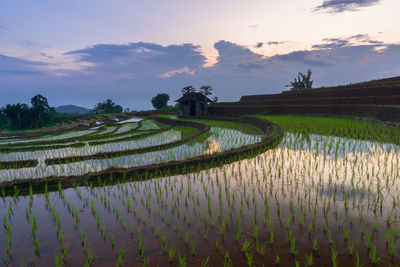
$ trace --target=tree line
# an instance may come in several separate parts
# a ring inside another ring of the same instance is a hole
[[[113,100],[109,99],[106,100],[95,105],[92,111],[97,114],[104,113],[121,113],[123,110],[122,106],[116,104]]]
[[[83,115],[60,114],[56,112],[55,108],[51,107],[50,106],[46,97],[42,96],[40,93],[31,98],[31,106],[24,103],[8,104],[0,109],[0,129],[9,129],[16,130],[36,128],[48,126],[65,121],[69,121]],[[91,113],[101,114],[106,113],[121,113],[123,110],[122,106],[118,105],[111,99],[108,99],[95,105]]]
[[[31,98],[31,107],[27,104],[22,103],[12,104],[8,104],[4,107],[0,109],[0,125],[3,125],[9,123],[12,129],[17,129],[34,128],[39,127],[46,122],[47,118],[46,114],[50,112],[55,112],[54,108],[50,108],[47,98],[39,94],[38,94]]]

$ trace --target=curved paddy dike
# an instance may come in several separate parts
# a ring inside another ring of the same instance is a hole
[[[46,165],[64,164],[69,163],[76,162],[93,159],[103,159],[136,154],[140,154],[144,153],[157,151],[164,150],[175,147],[181,145],[210,131],[211,127],[206,124],[194,122],[185,122],[169,119],[155,117],[154,120],[160,123],[170,125],[170,127],[163,129],[157,130],[157,132],[153,132],[140,136],[146,137],[163,132],[170,129],[174,126],[187,126],[201,130],[195,134],[182,139],[164,144],[134,149],[121,151],[111,152],[104,152],[91,155],[83,156],[77,156],[61,158],[46,159],[45,161]],[[126,139],[121,141],[127,141]]]
[[[16,152],[24,151],[21,149],[27,147],[25,148],[35,147],[39,150],[41,146],[45,146],[50,144],[54,145],[55,144],[59,144],[59,145],[67,143],[87,141],[94,140],[98,140],[112,137],[116,137],[130,134],[134,132],[139,129],[142,125],[142,121],[148,119],[144,119],[138,122],[138,126],[128,131],[117,134],[113,134],[120,128],[125,124],[121,123],[114,129],[110,132],[106,134],[101,134],[101,132],[105,130],[105,126],[112,126],[116,124],[104,125],[104,129],[100,129],[91,133],[86,134],[81,136],[65,138],[56,140],[41,141],[23,142],[11,144],[0,144],[0,152],[14,152],[13,148],[17,148]],[[48,136],[51,137],[58,135]],[[67,131],[62,134],[69,132]],[[90,130],[89,128],[85,130]],[[47,147],[51,149],[50,146]]]
[[[70,138],[66,138],[55,140],[51,140],[27,142],[14,143],[8,144],[0,145],[0,151],[2,151],[5,149],[10,148],[8,149],[15,148],[32,147],[36,147],[43,146],[51,144],[62,144],[74,142],[79,141],[78,137],[68,137]],[[79,137],[85,137],[90,136],[97,132],[96,130],[95,132],[86,134]]]
[[[137,135],[129,136],[121,138],[106,140],[100,141],[102,140],[96,141],[90,141],[88,144],[91,146],[101,145],[103,144],[120,142],[136,140],[154,135],[171,129],[171,127],[166,127],[166,128],[154,130],[146,130],[142,132],[144,133]]]
[[[70,144],[63,144],[47,146],[37,146],[27,147],[7,148],[0,148],[0,153],[4,153],[21,152],[30,152],[44,150],[60,149],[67,148],[74,148],[83,147],[87,144],[83,143],[74,143]]]
[[[280,126],[263,119],[254,117],[226,118],[205,117],[205,119],[215,119],[243,123],[255,126],[264,136],[260,142],[244,146],[239,148],[217,153],[198,156],[180,161],[176,161],[150,165],[127,168],[111,169],[106,170],[96,173],[90,173],[80,176],[50,177],[35,179],[23,179],[0,183],[0,188],[3,195],[7,194],[12,195],[16,193],[28,194],[30,186],[36,192],[44,192],[45,188],[48,190],[59,190],[60,187],[65,188],[73,187],[82,185],[99,186],[110,185],[118,183],[122,181],[142,181],[159,177],[189,173],[224,165],[247,158],[253,157],[264,152],[268,149],[275,147],[280,141],[283,136],[283,131]],[[191,121],[183,121],[167,119],[168,118],[153,117],[161,123],[168,122],[183,125],[179,123],[198,123]]]
[[[25,160],[21,161],[4,161],[0,162],[0,169],[15,169],[22,168],[35,167],[38,165],[38,161],[36,160]]]
[[[140,129],[141,126],[142,128],[142,121],[138,121],[138,126],[128,131],[116,134],[114,133],[117,131],[125,124],[121,124],[112,131],[106,134],[101,134],[101,132],[96,132],[91,135],[87,135],[80,137],[78,137],[77,141],[86,141],[102,139],[113,137],[117,137],[125,135],[130,134]],[[102,129],[105,130],[106,128]],[[113,125],[108,125],[111,126]]]
[[[88,140],[100,140],[96,141],[89,142],[89,145],[97,145],[116,142],[139,139],[146,136],[150,133],[144,133],[139,135],[129,136],[122,138],[118,139],[114,139],[99,141],[103,139],[121,136],[128,135],[138,131],[141,126],[141,124],[135,128],[131,130],[121,133],[112,135],[112,134],[103,135],[99,135],[94,138],[93,139],[92,135],[99,132],[97,132],[82,136],[85,138],[77,137],[70,141],[64,141],[68,139],[60,139],[60,144],[57,144],[57,142],[52,142],[53,144],[56,143],[56,145],[52,145],[48,146],[44,144],[36,146],[32,145],[13,147],[8,146],[3,148],[0,145],[0,153],[22,152],[26,152],[42,150],[46,150],[68,148],[73,148],[84,147],[86,144],[81,141]],[[119,129],[123,125],[112,131],[114,132]],[[71,143],[75,141],[76,143]],[[45,141],[46,143],[49,141]]]

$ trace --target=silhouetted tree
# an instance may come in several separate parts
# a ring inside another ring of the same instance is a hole
[[[38,122],[39,122],[43,121],[44,115],[44,113],[49,111],[50,109],[48,102],[46,97],[45,97],[40,94],[38,94],[31,99],[32,109],[32,114]]]
[[[168,101],[170,98],[168,94],[162,93],[161,94],[157,94],[156,96],[152,98],[151,102],[153,106],[156,110],[161,110],[166,108],[167,106]]]
[[[17,103],[19,104],[7,104],[3,111],[7,118],[15,129],[21,129],[27,126],[29,119],[30,114],[28,105],[27,104],[23,104]]]
[[[192,86],[187,86],[183,88],[182,89],[182,95],[184,95],[188,93],[195,92],[195,88]]]
[[[200,92],[205,95],[208,96],[206,95],[211,95],[213,90],[212,86],[208,85],[204,85],[200,87]]]
[[[308,74],[302,74],[300,71],[298,77],[294,79],[294,82],[290,82],[290,84],[288,85],[286,85],[286,87],[290,87],[290,90],[295,91],[307,89],[311,89],[312,87],[313,82],[310,78],[312,73],[310,69],[309,69],[307,73]]]
[[[94,106],[93,111],[96,113],[120,113],[124,110],[123,109],[120,105],[116,105],[114,101],[110,99],[108,99],[104,101],[99,103]]]

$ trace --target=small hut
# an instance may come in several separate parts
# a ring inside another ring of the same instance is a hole
[[[202,116],[207,114],[207,103],[213,101],[208,98],[208,97],[201,93],[197,92],[192,92],[184,95],[182,97],[175,101],[179,103],[180,104],[179,111],[179,116]]]

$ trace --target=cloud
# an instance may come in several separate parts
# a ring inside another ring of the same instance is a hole
[[[34,75],[39,75],[41,74],[40,69],[44,64],[40,62],[32,61],[19,58],[15,57],[11,57],[3,55],[0,54],[0,79],[4,78],[8,78],[9,76]]]
[[[314,45],[312,49],[280,54],[268,57],[258,54],[243,46],[226,41],[218,41],[214,46],[218,52],[218,62],[212,67],[195,75],[203,77],[211,77],[215,80],[221,79],[219,85],[227,88],[227,94],[238,98],[244,94],[271,93],[283,91],[285,85],[296,76],[299,71],[304,72],[311,67],[315,81],[315,86],[327,86],[380,78],[390,74],[395,75],[400,59],[400,44],[385,44],[371,39],[368,35],[359,34],[343,38],[329,38],[318,44]],[[384,47],[382,51],[377,48]]]
[[[383,45],[383,42],[371,39],[368,34],[358,34],[349,37],[341,38],[328,38],[321,40],[324,42],[321,44],[317,44],[312,46],[313,49],[331,49],[360,45]]]
[[[249,25],[248,28],[249,29],[252,31],[255,31],[259,29],[260,25],[258,24],[252,24],[254,25]]]
[[[296,51],[283,55],[275,56],[274,58],[285,61],[290,61],[299,63],[310,66],[320,66],[318,67],[329,66],[333,64],[329,61],[333,58],[329,55],[325,53],[319,53],[316,51]]]
[[[314,11],[321,11],[331,13],[341,13],[347,11],[356,11],[363,7],[366,7],[379,4],[380,0],[324,0],[323,3],[315,8]]]
[[[41,55],[42,56],[49,59],[54,59],[54,57],[46,54],[47,53],[42,52]]]
[[[124,45],[100,44],[84,49],[67,52],[66,55],[74,55],[78,57],[79,62],[86,62],[92,64],[87,70],[93,72],[100,72],[107,73],[107,76],[111,77],[120,75],[120,72],[127,73],[136,78],[157,77],[161,77],[181,73],[185,73],[192,75],[193,71],[200,68],[205,64],[206,58],[201,52],[199,46],[188,44],[163,46],[152,43],[138,42],[140,43],[132,43]]]
[[[183,73],[189,74],[193,76],[195,73],[195,71],[193,70],[191,70],[186,66],[180,69],[174,70],[172,70],[167,72],[160,75],[159,76],[159,77],[164,78],[169,78],[177,74],[185,74]]]
[[[400,44],[381,43],[364,34],[358,34],[350,37],[328,38],[316,44],[309,50],[294,51],[290,53],[267,56],[258,53],[254,46],[250,48],[242,45],[224,40],[216,42],[214,46],[218,53],[217,63],[210,67],[203,67],[205,58],[199,47],[193,44],[170,45],[166,46],[143,42],[128,44],[101,44],[64,53],[67,59],[73,59],[80,68],[60,71],[48,71],[54,60],[60,60],[56,54],[45,52],[36,61],[0,55],[0,67],[1,91],[3,96],[0,100],[0,106],[8,103],[21,102],[20,98],[25,96],[30,97],[39,92],[47,97],[52,105],[75,104],[91,107],[96,103],[110,97],[123,106],[133,109],[151,109],[150,99],[158,93],[168,93],[172,101],[180,96],[180,89],[188,84],[197,88],[205,84],[210,84],[215,88],[214,93],[223,101],[237,101],[242,95],[276,93],[286,90],[285,85],[295,77],[299,71],[304,72],[311,68],[315,86],[325,86],[349,83],[399,75]],[[262,45],[268,45],[267,41]]]
[[[276,41],[270,41],[268,42],[258,42],[255,47],[256,48],[261,48],[265,45],[271,46],[274,45],[279,45],[285,43],[281,41],[280,42]]]
[[[225,40],[222,40],[215,43],[214,47],[218,52],[217,63],[213,67],[209,68],[214,74],[219,75],[221,74],[229,76],[253,76],[257,70],[261,70],[265,69],[270,62],[263,55],[255,53],[248,48]],[[251,69],[253,71],[248,71]]]
[[[284,42],[270,41],[265,44],[270,45],[277,45],[285,43]]]

